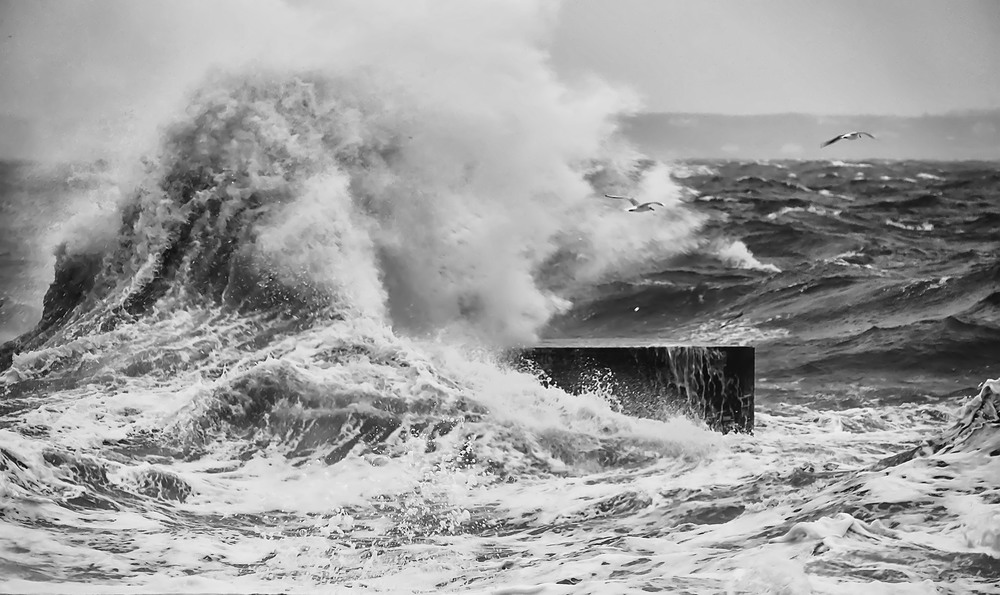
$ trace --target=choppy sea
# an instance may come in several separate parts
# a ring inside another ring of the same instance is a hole
[[[483,121],[483,114],[403,111],[365,84],[303,77],[213,78],[141,162],[5,163],[0,173],[0,412],[0,590],[15,592],[145,592],[630,593],[1000,593],[1000,422],[997,415],[1000,369],[1000,166],[996,163],[880,161],[656,162],[627,151],[616,153],[567,139],[522,141],[533,129]],[[749,345],[756,348],[756,425],[752,435],[715,433],[694,418],[628,418],[600,388],[574,397],[504,365],[504,349],[552,338],[646,344]],[[632,212],[606,192],[664,204],[652,212]]]

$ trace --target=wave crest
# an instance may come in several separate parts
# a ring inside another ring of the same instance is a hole
[[[566,111],[566,121],[552,123],[553,131],[577,139],[574,124],[585,130],[587,142],[569,144],[565,138],[539,143],[537,134],[518,136],[521,103],[492,105],[499,122],[480,113],[446,112],[417,100],[401,108],[397,88],[369,76],[282,75],[213,75],[192,100],[186,115],[167,129],[159,159],[147,161],[147,178],[123,203],[120,226],[107,254],[97,254],[103,265],[88,296],[90,328],[115,326],[119,320],[146,314],[159,300],[223,302],[243,310],[275,309],[298,316],[372,316],[412,332],[458,331],[501,343],[529,341],[553,315],[566,309],[576,290],[600,281],[640,274],[663,258],[690,249],[703,219],[683,206],[679,191],[663,166],[645,160],[615,139],[610,110],[592,108],[593,99],[548,97],[550,112]],[[632,215],[599,194],[612,189],[666,204],[665,212]],[[584,120],[571,109],[575,100],[587,105]]]

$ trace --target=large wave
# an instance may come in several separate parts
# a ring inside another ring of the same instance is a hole
[[[164,297],[221,301],[243,308],[283,308],[294,313],[380,317],[409,332],[470,334],[495,343],[531,342],[544,323],[567,306],[579,288],[648,271],[665,258],[694,247],[701,218],[684,208],[665,167],[646,162],[616,135],[616,119],[636,105],[629,93],[592,81],[574,87],[559,80],[548,65],[541,40],[552,7],[523,3],[471,8],[459,2],[406,8],[398,15],[359,20],[371,28],[364,36],[303,26],[292,48],[204,76],[181,112],[170,117],[141,171],[118,164],[119,186],[124,188],[119,221],[70,226],[61,240],[65,259],[88,253],[101,261],[89,300],[94,325],[144,313]],[[666,204],[667,210],[652,214],[628,214],[601,192],[627,192]],[[280,10],[286,25],[312,13],[323,24],[337,12],[330,7],[267,5],[264,14]],[[462,32],[444,29],[441,36],[426,36],[427,21],[463,22]]]

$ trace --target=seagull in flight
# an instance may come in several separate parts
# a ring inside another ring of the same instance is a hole
[[[864,136],[875,139],[873,135],[867,132],[861,131],[853,131],[839,135],[827,141],[821,145],[821,148],[828,146],[840,140],[857,140]]]
[[[631,197],[616,195],[605,194],[605,197],[615,199],[628,200],[633,206],[633,208],[627,210],[630,212],[638,212],[653,211],[653,205],[665,206],[662,203],[653,201],[654,202],[639,203],[638,201]]]

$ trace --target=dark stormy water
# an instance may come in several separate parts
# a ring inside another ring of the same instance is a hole
[[[580,149],[569,125],[562,140],[524,143],[503,126],[477,128],[481,113],[402,112],[363,81],[281,77],[211,79],[142,163],[4,164],[0,253],[0,357],[0,588],[6,591],[293,591],[577,593],[997,593],[1000,576],[1000,430],[997,413],[1000,355],[1000,167],[995,163],[859,162],[650,162],[633,153]],[[617,412],[614,394],[567,395],[503,364],[503,348],[568,337],[584,343],[747,345],[757,348],[755,433],[721,435],[688,418],[638,419]],[[632,213],[605,192],[664,203],[657,211]]]

